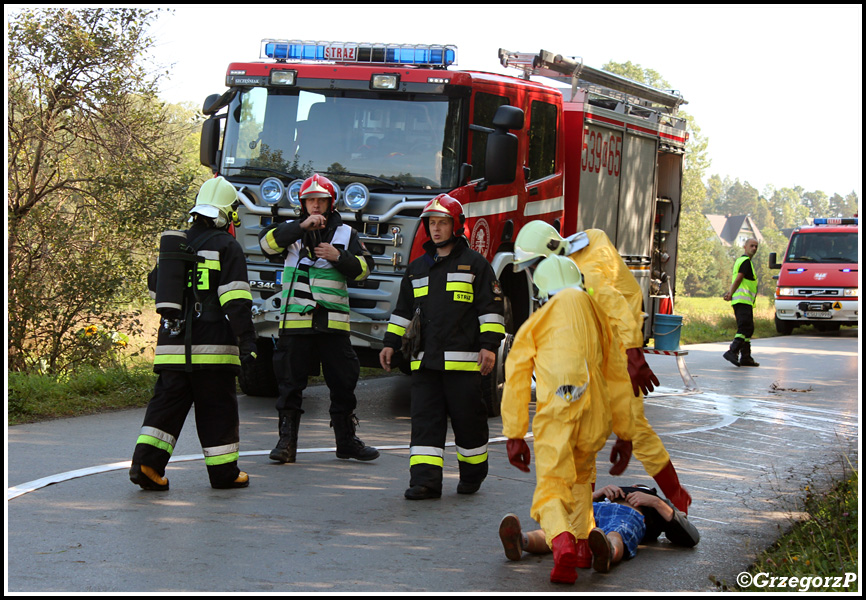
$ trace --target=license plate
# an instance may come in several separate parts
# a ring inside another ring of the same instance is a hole
[[[806,311],[804,315],[808,318],[825,319],[830,319],[833,317],[829,311]]]

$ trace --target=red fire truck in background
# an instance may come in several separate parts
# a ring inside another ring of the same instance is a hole
[[[237,237],[247,256],[261,348],[257,365],[240,378],[243,391],[252,395],[275,395],[276,385],[270,362],[272,338],[277,337],[282,266],[262,256],[257,239],[260,229],[273,222],[297,217],[299,184],[315,171],[326,175],[340,187],[338,206],[344,221],[355,228],[376,262],[369,279],[350,287],[352,341],[364,366],[379,366],[377,358],[405,268],[419,254],[426,235],[418,217],[428,200],[446,191],[464,204],[468,243],[490,261],[505,292],[507,329],[512,335],[533,310],[532,286],[525,272],[513,272],[513,242],[520,228],[530,220],[544,219],[566,235],[589,228],[604,229],[645,291],[645,338],[651,337],[653,316],[674,288],[686,124],[676,113],[684,101],[678,93],[665,92],[583,65],[580,61],[543,51],[530,54],[498,50],[502,65],[519,69],[518,77],[455,69],[456,47],[262,40],[260,62],[230,63],[226,77],[227,92],[205,100],[200,161],[236,185],[242,203]],[[506,338],[485,389],[491,414],[497,414],[510,336]]]
[[[859,325],[859,227],[857,218],[814,218],[814,226],[797,227],[792,233],[781,265],[776,262],[776,253],[770,253],[769,260],[770,269],[781,269],[775,292],[775,323],[778,334],[789,335],[796,326],[811,324],[820,331],[838,331],[842,325]]]

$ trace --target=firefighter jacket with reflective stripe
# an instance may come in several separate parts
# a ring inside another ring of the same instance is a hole
[[[505,333],[502,290],[491,266],[482,255],[469,248],[465,239],[460,237],[448,255],[437,260],[435,247],[431,241],[424,244],[425,254],[411,263],[402,281],[397,305],[392,314],[384,341],[386,347],[401,349],[401,339],[416,311],[420,308],[421,336],[421,350],[417,356],[409,357],[412,371],[418,369],[479,371],[478,359],[481,348],[496,352]]]
[[[747,255],[742,255],[734,264],[732,276],[732,284],[736,279],[738,274],[743,272],[744,276],[739,285],[732,296],[731,305],[742,303],[754,306],[756,302],[757,292],[757,282],[753,264],[751,260]]]
[[[238,242],[228,232],[222,232],[204,242],[197,252],[198,261],[191,281],[187,281],[183,318],[187,318],[180,334],[172,336],[168,329],[160,326],[155,353],[154,371],[169,370],[186,370],[188,363],[194,369],[220,369],[240,373],[239,345],[249,352],[255,350],[256,335],[251,315],[252,299],[244,254]],[[214,230],[206,225],[196,223],[186,232],[189,244],[194,244],[197,238]],[[158,267],[148,276],[148,286],[152,297],[155,297]],[[189,358],[186,350],[187,328],[191,330]]]
[[[263,230],[259,235],[260,246],[266,255],[281,255],[285,258],[282,283],[280,335],[325,332],[350,334],[349,315],[350,311],[347,281],[363,281],[373,269],[373,259],[359,240],[357,232],[349,226],[343,224],[339,213],[330,213],[326,227],[323,231],[306,232],[300,227],[304,217],[294,221],[273,225]],[[315,256],[314,249],[319,243],[329,243],[340,251],[340,258],[334,262]]]

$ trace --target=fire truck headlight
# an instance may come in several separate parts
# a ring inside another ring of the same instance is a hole
[[[296,71],[288,70],[273,70],[270,74],[270,85],[291,86],[295,84]]]
[[[288,200],[291,207],[296,208],[300,208],[299,192],[304,180],[300,179],[292,181],[288,188]]]
[[[375,89],[397,90],[399,83],[399,74],[378,74],[372,76],[371,83],[371,88]]]
[[[844,291],[844,297],[858,297],[859,288],[845,288]]]
[[[276,178],[272,177],[264,180],[261,184],[260,189],[262,198],[267,204],[272,205],[276,204],[282,199],[284,191],[284,187],[281,181]]]
[[[776,293],[777,297],[790,296],[796,295],[793,288],[787,287],[778,287]]]
[[[367,204],[369,200],[369,191],[363,184],[357,183],[351,183],[345,190],[343,194],[343,202],[347,209],[354,211],[362,210]]]

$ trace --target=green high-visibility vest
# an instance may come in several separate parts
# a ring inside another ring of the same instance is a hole
[[[741,266],[744,261],[748,261],[751,268],[752,276],[751,280],[744,277],[732,296],[731,304],[745,303],[754,306],[756,302],[757,292],[757,281],[754,266],[748,256],[741,256],[735,263],[732,276],[732,283],[734,282],[739,272]]]

